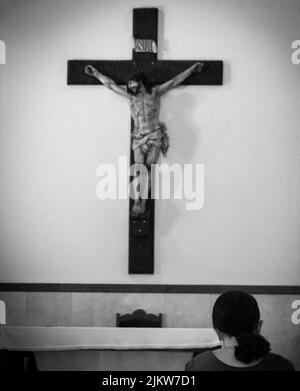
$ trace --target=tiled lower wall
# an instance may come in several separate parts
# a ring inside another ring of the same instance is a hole
[[[123,313],[130,312],[138,308],[142,308],[148,312],[156,313],[163,312],[163,327],[211,327],[211,317],[212,307],[218,295],[210,294],[171,294],[99,293],[22,292],[0,292],[0,299],[6,301],[7,319],[7,325],[48,326],[104,326],[111,327],[115,326],[117,312]],[[300,371],[300,325],[294,325],[291,320],[292,313],[296,310],[292,308],[292,303],[300,297],[292,295],[255,295],[258,301],[263,321],[262,334],[270,341],[273,352],[284,355],[292,361]]]

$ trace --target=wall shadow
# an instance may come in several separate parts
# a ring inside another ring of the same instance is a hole
[[[182,87],[174,94],[170,94],[165,96],[162,101],[162,107],[167,106],[163,112],[163,122],[165,122],[170,140],[170,146],[168,154],[166,158],[160,157],[159,162],[160,164],[164,163],[169,165],[178,164],[182,166],[185,164],[190,164],[195,161],[195,151],[197,146],[201,141],[201,130],[198,123],[196,122],[194,113],[196,105],[196,99],[187,89],[192,87]],[[171,200],[161,200],[164,210],[163,215],[166,216],[168,224],[164,224],[159,227],[161,235],[167,235],[172,227],[178,216],[182,215],[182,208],[176,205],[184,206],[181,201],[178,205],[173,198],[174,192],[174,180],[172,176],[171,181]],[[201,164],[201,155],[196,160]]]
[[[158,59],[164,59],[164,52],[169,50],[169,42],[164,38],[165,34],[165,16],[164,7],[158,7],[158,43],[157,41],[158,47]]]

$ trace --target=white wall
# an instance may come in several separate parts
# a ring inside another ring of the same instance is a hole
[[[291,63],[291,43],[300,37],[300,3],[296,0],[254,0],[152,1],[40,0],[0,0],[0,39],[6,42],[7,56],[6,65],[0,65],[0,249],[0,282],[164,283],[197,284],[300,284],[300,185],[299,176],[300,134],[299,129],[300,67]],[[167,122],[172,143],[167,163],[205,163],[205,203],[202,211],[185,211],[184,201],[156,201],[156,229],[155,274],[151,276],[131,276],[127,275],[128,259],[128,201],[101,201],[96,198],[96,168],[101,163],[117,163],[120,155],[128,155],[130,119],[126,101],[99,86],[66,86],[67,59],[128,59],[131,55],[132,7],[157,6],[160,10],[160,59],[223,59],[225,63],[225,86],[182,87],[163,98],[161,118]]]

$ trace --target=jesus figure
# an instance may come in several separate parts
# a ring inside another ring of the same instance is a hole
[[[143,171],[137,171],[136,175],[142,175],[139,179],[140,187],[147,186],[147,190],[150,191],[151,181],[151,165],[157,163],[160,153],[166,155],[169,145],[169,139],[167,134],[165,125],[159,122],[160,97],[171,89],[177,87],[188,77],[194,73],[202,71],[204,64],[198,62],[193,65],[167,82],[150,88],[147,84],[145,77],[142,73],[131,76],[128,80],[126,87],[117,85],[115,81],[97,71],[92,65],[88,65],[84,68],[86,73],[96,78],[106,87],[116,93],[128,99],[132,116],[134,123],[134,128],[131,135],[131,143],[134,154],[135,165],[139,165],[143,164],[147,167],[148,173],[148,184],[143,177]],[[142,215],[146,209],[146,198],[138,196],[135,200],[131,211],[132,215],[137,217]],[[140,188],[140,194],[145,194],[144,188]]]

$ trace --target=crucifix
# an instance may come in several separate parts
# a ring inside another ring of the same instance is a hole
[[[158,8],[138,8],[133,10],[133,36],[135,44],[132,54],[132,60],[118,60],[114,61],[106,60],[68,60],[68,85],[81,85],[102,84],[129,99],[131,112],[131,143],[130,158],[131,164],[145,164],[149,166],[157,162],[160,152],[165,154],[168,148],[168,137],[165,125],[158,121],[159,99],[164,93],[180,84],[187,85],[223,85],[223,61],[157,60],[158,34]],[[129,274],[153,274],[154,270],[154,200],[150,196],[147,200],[139,198],[129,201]],[[147,192],[151,192],[149,184],[147,184]],[[137,175],[143,175],[138,170]],[[144,180],[140,180],[141,187]]]

